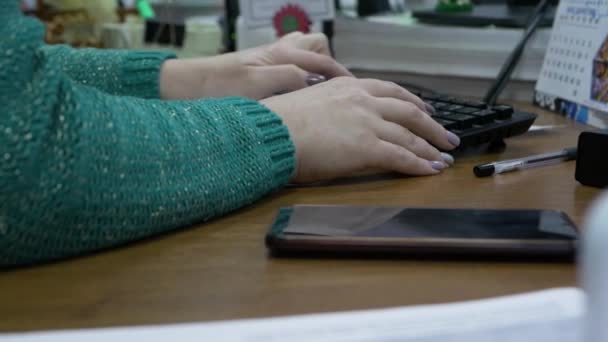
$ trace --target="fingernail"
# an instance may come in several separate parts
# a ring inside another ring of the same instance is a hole
[[[326,77],[322,75],[318,74],[309,74],[306,79],[306,83],[310,86],[312,86],[322,82],[326,81]]]
[[[459,146],[460,144],[460,138],[455,134],[449,131],[447,133],[447,138],[450,144],[451,144],[455,147]]]
[[[444,162],[438,161],[433,161],[429,163],[431,163],[431,167],[436,170],[440,171],[445,169],[447,166]]]
[[[429,104],[425,102],[424,104],[425,106],[425,111],[430,115],[435,115],[436,111],[435,111],[434,107]]]
[[[443,160],[446,164],[450,166],[454,164],[454,157],[447,153],[441,153],[441,156]]]

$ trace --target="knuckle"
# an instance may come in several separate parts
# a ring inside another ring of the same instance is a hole
[[[372,144],[369,144],[371,153],[371,158],[367,161],[370,163],[366,166],[371,168],[375,167],[382,168],[386,165],[388,161],[392,160],[394,157],[394,149],[390,146],[378,139],[374,140],[376,141],[372,141]]]
[[[360,107],[353,110],[347,115],[357,122],[358,122],[357,128],[354,132],[357,137],[357,141],[362,142],[369,142],[371,139],[377,137],[373,129],[377,124],[377,118],[368,111]]]
[[[438,161],[442,160],[440,153],[436,148],[431,145],[425,140],[421,138],[418,138],[417,146],[418,146],[416,150],[420,152],[416,153],[418,156],[425,159]]]
[[[323,67],[328,68],[334,66],[335,62],[336,63],[331,57],[320,54],[319,54],[315,57],[318,58],[319,62]]]
[[[328,38],[325,34],[321,33],[313,33],[311,35],[320,41],[324,42],[328,42]]]
[[[329,41],[326,35],[322,33],[310,33],[306,35],[312,41],[316,44],[320,44],[322,46],[327,46],[329,45]]]
[[[376,137],[376,133],[374,133],[374,129],[372,129],[378,125],[379,115],[376,114],[372,112],[365,111],[361,118],[370,135],[372,135],[375,139]]]
[[[361,149],[362,148],[368,148],[373,145],[373,143],[377,141],[378,139],[372,131],[373,130],[366,129],[360,132],[357,137],[357,141],[359,141]],[[369,117],[364,117],[363,120],[366,121],[371,121]]]
[[[283,55],[286,49],[286,47],[282,44],[276,43],[266,46],[265,48],[268,54],[272,56],[279,56]]]
[[[403,104],[405,112],[412,118],[412,119],[417,120],[421,119],[422,115],[422,113],[420,109],[419,109],[417,105],[411,102],[406,102]]]
[[[396,132],[397,135],[404,138],[402,139],[410,139],[410,138],[412,135],[410,131],[408,129],[403,126],[396,124],[395,125],[394,124]]]
[[[431,140],[437,139],[442,140],[440,137],[446,136],[446,131],[442,126],[424,113],[420,115],[425,122],[422,128],[424,131],[424,137]]]
[[[387,92],[387,95],[394,98],[404,98],[405,93],[405,89],[396,83],[392,81],[381,81],[383,85],[383,88],[385,88]]]
[[[411,171],[412,165],[413,164],[415,164],[415,159],[411,153],[409,153],[404,149],[395,149],[394,154],[395,159],[397,160],[398,168],[400,172],[408,173]]]
[[[420,137],[416,136],[414,141],[413,146],[415,146],[416,150],[421,152],[418,155],[431,157],[435,155],[434,150],[435,150],[427,141]]]
[[[299,76],[301,73],[301,69],[297,66],[294,64],[289,64],[285,66],[287,72],[288,72],[295,75]]]
[[[290,40],[292,39],[301,37],[303,34],[299,31],[294,31],[282,37],[279,41],[285,41]]]
[[[350,86],[354,86],[355,82],[355,79],[350,77],[341,76],[339,77],[334,78],[330,81],[337,87],[342,88]]]
[[[416,95],[414,94],[409,90],[403,87],[398,85],[400,89],[401,93],[407,95],[409,97],[416,99],[421,99]]]
[[[420,145],[420,138],[410,132],[409,130],[405,129],[404,130],[404,140],[407,146],[413,148],[414,148]]]
[[[396,83],[391,81],[387,81],[388,85],[390,88],[392,92],[394,92],[395,95],[401,95],[405,94],[406,90],[400,86]]]
[[[421,169],[420,164],[418,160],[406,160],[401,163],[399,171],[402,173],[408,175],[415,176],[420,175],[425,173],[420,171],[422,170]]]
[[[349,91],[347,95],[345,96],[345,100],[350,103],[355,105],[362,106],[366,105],[370,102],[371,98],[371,95],[367,94],[365,91],[357,89],[352,89],[354,90]]]

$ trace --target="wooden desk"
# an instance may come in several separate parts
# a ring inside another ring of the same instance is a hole
[[[497,154],[461,156],[456,165],[439,176],[420,178],[386,178],[339,182],[323,187],[288,188],[262,200],[255,205],[213,222],[111,251],[51,265],[0,273],[0,331],[94,327],[216,320],[372,308],[463,300],[576,284],[575,266],[571,264],[454,262],[403,260],[338,260],[274,259],[268,257],[263,237],[278,208],[298,203],[491,208],[549,208],[566,211],[579,225],[588,204],[600,191],[579,185],[573,178],[575,166],[573,162],[481,179],[473,177],[472,167],[478,163],[523,156],[575,145],[579,130],[587,128],[552,114],[543,112],[536,124],[565,124],[566,128],[529,134],[511,139],[505,152]]]

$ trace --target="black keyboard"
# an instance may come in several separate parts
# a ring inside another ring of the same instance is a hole
[[[511,106],[504,105],[488,106],[484,102],[471,101],[446,95],[418,93],[421,98],[435,108],[436,112],[432,117],[440,124],[460,137],[461,141],[460,149],[500,141],[505,138],[525,133],[533,123],[537,116],[531,113],[515,111]]]

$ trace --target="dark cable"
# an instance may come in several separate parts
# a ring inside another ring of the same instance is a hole
[[[483,101],[490,106],[494,105],[498,97],[506,85],[513,71],[517,65],[523,53],[525,46],[539,25],[544,16],[549,4],[549,0],[541,0],[530,17],[527,24],[523,35],[515,48],[508,57],[498,75],[496,80],[485,95]]]

